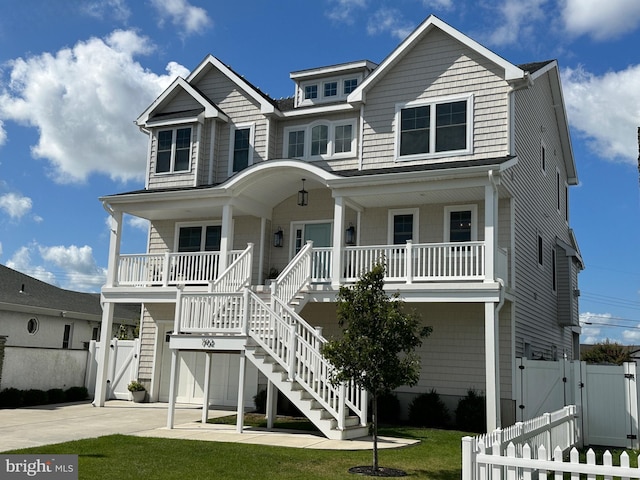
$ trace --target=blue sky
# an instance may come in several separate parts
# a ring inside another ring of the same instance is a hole
[[[108,254],[107,216],[97,197],[143,187],[147,136],[138,132],[132,122],[177,75],[185,75],[210,52],[276,99],[292,95],[291,71],[361,59],[379,62],[431,12],[515,64],[551,59],[559,59],[580,185],[571,189],[571,218],[587,268],[580,277],[583,342],[589,343],[607,338],[628,344],[640,344],[640,205],[637,132],[640,121],[640,3],[636,0],[409,0],[352,0],[207,2],[202,0],[26,0],[0,3],[0,263],[62,287],[97,292],[104,281]],[[145,252],[147,225],[128,217],[122,247],[124,253]]]

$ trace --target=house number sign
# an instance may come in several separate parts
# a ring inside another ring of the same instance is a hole
[[[215,346],[215,341],[212,339],[203,338],[202,341],[202,347],[205,348],[214,348]]]

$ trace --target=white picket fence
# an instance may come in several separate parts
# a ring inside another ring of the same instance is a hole
[[[563,449],[558,447],[553,450],[553,459],[545,460],[548,454],[543,444],[537,450],[537,458],[533,458],[535,450],[525,444],[520,455],[516,446],[511,443],[504,454],[498,449],[494,449],[494,453],[486,453],[482,443],[480,452],[475,455],[474,470],[470,472],[463,469],[463,480],[475,479],[490,480],[545,480],[550,477],[556,480],[562,480],[565,474],[570,474],[572,480],[580,478],[585,475],[588,480],[595,480],[597,475],[602,476],[606,480],[614,477],[625,479],[640,479],[640,469],[636,467],[630,467],[629,456],[625,451],[620,455],[619,466],[613,466],[613,457],[608,450],[604,453],[601,464],[597,464],[595,452],[591,449],[587,451],[585,464],[580,462],[579,453],[575,447],[571,449],[568,459],[564,457]]]
[[[558,410],[524,422],[519,422],[512,426],[475,437],[463,437],[462,442],[462,480],[490,479],[495,480],[503,478],[492,472],[503,472],[503,458],[515,458],[514,463],[518,460],[539,461],[547,461],[551,460],[550,454],[558,447],[562,453],[579,443],[579,438],[576,420],[577,414],[576,405],[571,405]],[[492,460],[496,460],[498,467],[494,468]],[[525,451],[528,452],[528,457],[523,457]],[[522,478],[506,476],[505,478]]]

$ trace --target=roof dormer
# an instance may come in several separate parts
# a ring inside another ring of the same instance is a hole
[[[377,65],[367,60],[353,62],[292,72],[289,77],[295,82],[295,91],[294,108],[328,104],[332,103],[345,102],[349,94],[355,90]]]

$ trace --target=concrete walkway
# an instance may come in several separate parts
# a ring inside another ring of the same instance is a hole
[[[94,407],[89,403],[50,405],[18,409],[0,409],[0,452],[64,442],[113,434],[122,434],[138,436],[268,445],[299,448],[349,450],[372,449],[371,438],[344,441],[330,440],[320,435],[287,431],[269,431],[245,426],[243,433],[237,433],[235,426],[224,425],[200,424],[201,408],[190,405],[178,405],[175,412],[175,429],[166,429],[167,403],[149,403],[137,404],[126,401],[111,400],[107,402],[105,408]],[[383,437],[379,439],[379,448],[395,448],[415,444],[416,440]],[[209,418],[227,416],[235,412],[210,409]]]

